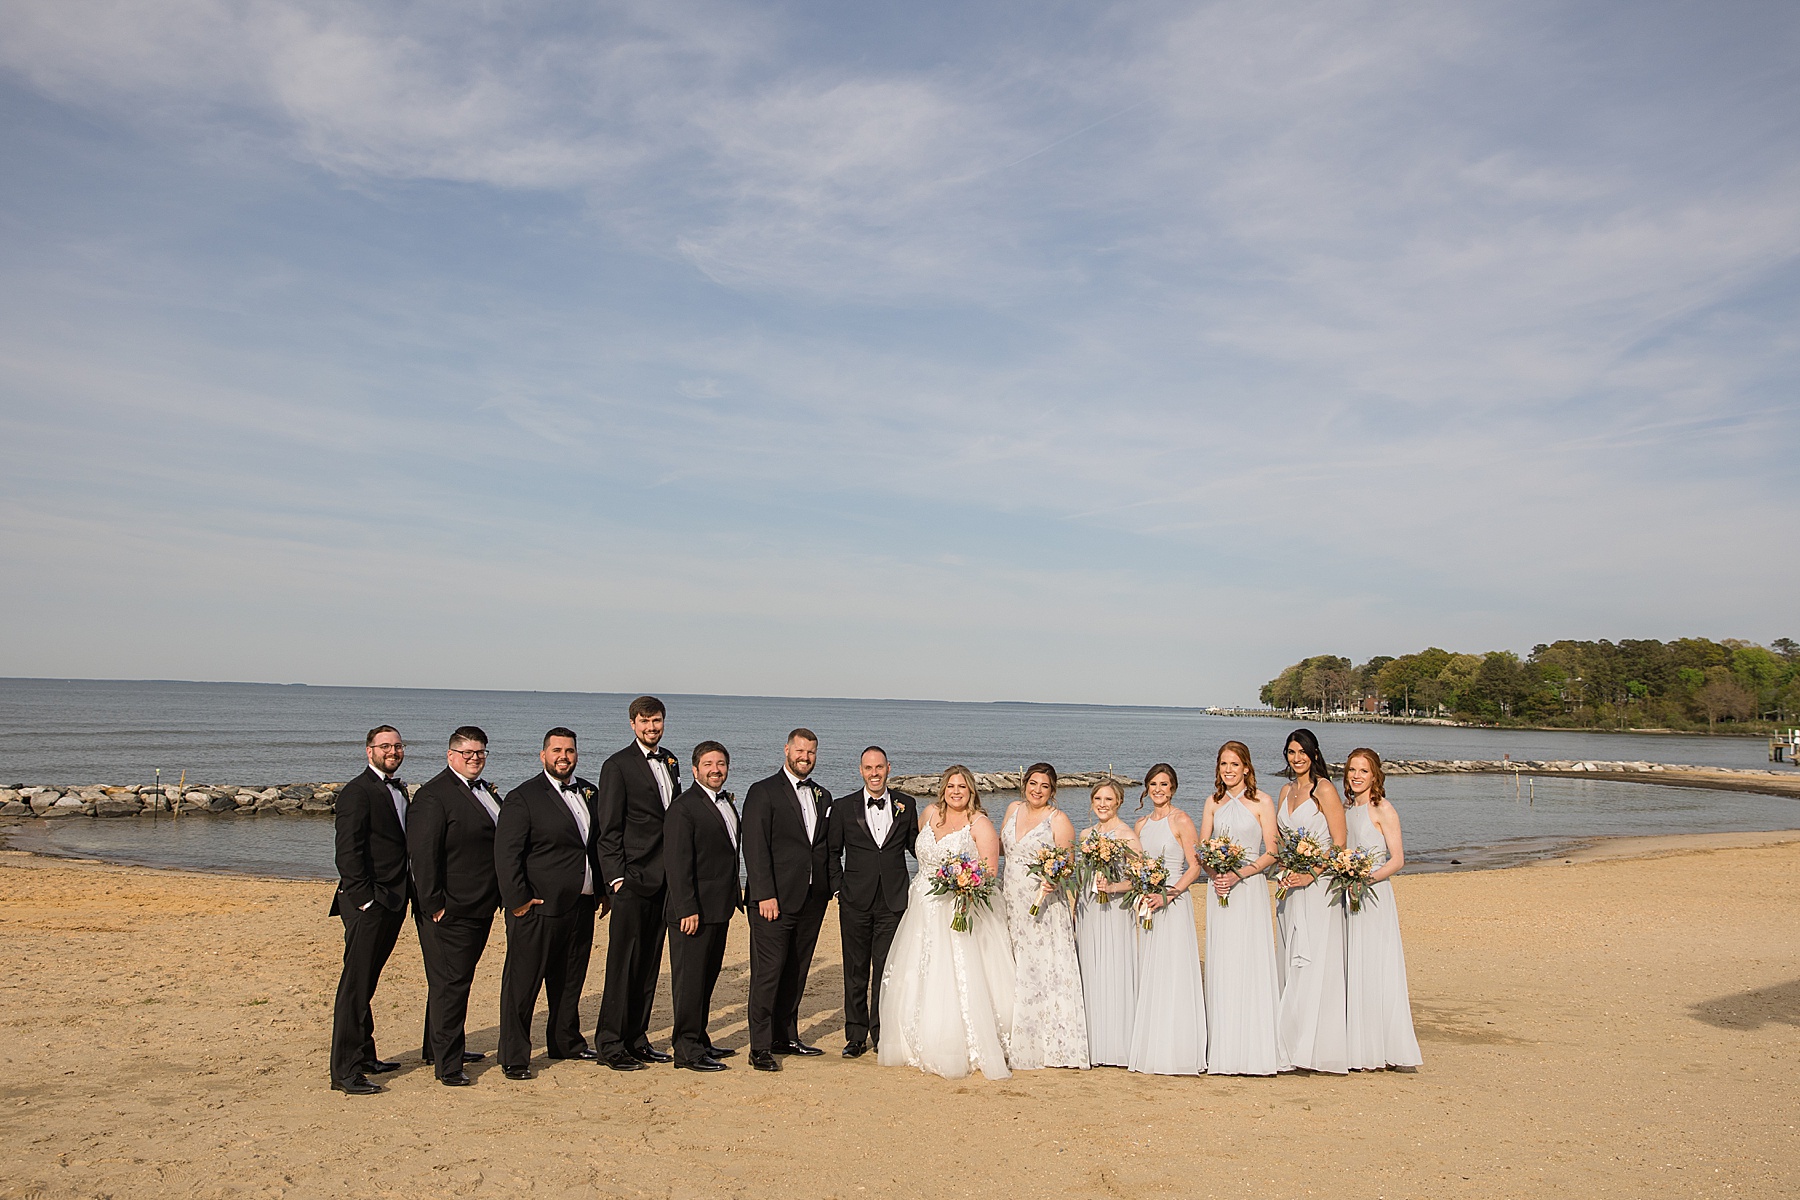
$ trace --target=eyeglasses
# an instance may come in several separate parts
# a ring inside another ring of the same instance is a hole
[[[485,748],[470,750],[453,749],[448,752],[457,755],[467,760],[484,759],[488,756],[488,752]]]
[[[379,742],[370,744],[370,749],[381,750],[385,750],[404,749],[406,743],[397,741],[395,742]]]

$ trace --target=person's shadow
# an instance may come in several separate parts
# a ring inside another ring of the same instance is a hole
[[[1768,1025],[1800,1026],[1800,979],[1768,987],[1719,997],[1690,1005],[1690,1014],[1694,1019],[1721,1029],[1738,1030],[1756,1030]]]

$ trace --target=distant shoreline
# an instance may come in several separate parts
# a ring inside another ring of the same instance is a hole
[[[1284,710],[1208,707],[1197,710],[1201,715],[1235,718],[1283,718],[1303,725],[1310,722],[1396,725],[1501,731],[1659,736],[1761,740],[1770,737],[1769,730],[1681,730],[1657,727],[1621,728],[1614,726],[1569,726],[1526,724],[1501,724],[1458,720],[1451,718],[1406,717],[1377,714],[1299,714]]]

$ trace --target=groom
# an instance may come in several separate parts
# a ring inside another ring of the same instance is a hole
[[[906,855],[916,853],[917,813],[912,797],[886,787],[891,765],[883,748],[871,746],[861,755],[860,768],[865,787],[833,805],[827,850],[834,865],[842,857],[838,897],[844,971],[846,1059],[860,1057],[880,1040],[880,988],[888,953],[908,899],[909,877]]]
[[[784,749],[784,768],[750,786],[745,798],[741,839],[747,882],[751,972],[748,1012],[751,1040],[750,1064],[758,1071],[781,1070],[776,1054],[815,1056],[824,1052],[799,1040],[798,1014],[811,961],[829,899],[836,889],[837,866],[827,852],[831,794],[810,779],[819,741],[812,731],[801,728],[791,731]]]

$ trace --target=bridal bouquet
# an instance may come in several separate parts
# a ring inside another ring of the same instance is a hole
[[[990,906],[997,883],[996,875],[979,856],[963,854],[943,861],[932,873],[929,884],[930,894],[952,896],[954,904],[952,931],[969,932],[973,908]]]
[[[1150,930],[1156,909],[1149,904],[1151,897],[1164,897],[1169,878],[1169,870],[1160,858],[1136,855],[1125,870],[1125,882],[1130,883],[1130,891],[1125,894],[1126,901],[1135,913],[1142,929]]]
[[[1212,876],[1238,870],[1248,861],[1245,849],[1227,836],[1220,835],[1206,840],[1201,846],[1201,861]],[[1220,907],[1229,906],[1229,894],[1217,896]]]
[[[1275,866],[1281,876],[1298,873],[1308,874],[1316,879],[1322,877],[1331,861],[1333,847],[1321,843],[1317,837],[1305,829],[1287,828],[1282,830],[1281,840],[1275,851]],[[1285,899],[1291,889],[1284,883],[1277,886],[1275,896],[1277,900]]]
[[[1102,890],[1100,883],[1123,883],[1128,865],[1135,853],[1127,842],[1107,836],[1091,828],[1082,835],[1077,847],[1080,889],[1089,891],[1100,906],[1110,904],[1114,894]]]
[[[1030,907],[1030,915],[1035,917],[1039,914],[1043,900],[1050,894],[1060,890],[1068,893],[1073,901],[1076,888],[1077,860],[1072,848],[1052,846],[1043,847],[1026,866],[1027,874],[1040,880],[1044,886],[1039,897]]]
[[[1369,848],[1338,848],[1329,861],[1331,900],[1344,903],[1350,913],[1358,913],[1365,901],[1374,902],[1373,883],[1370,877],[1382,862]]]

